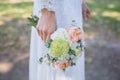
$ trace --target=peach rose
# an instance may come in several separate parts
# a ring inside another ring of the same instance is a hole
[[[66,67],[67,67],[71,66],[71,62],[66,62],[65,65],[66,63]]]
[[[82,39],[82,33],[78,27],[67,27],[66,29],[68,33],[69,37],[72,42],[76,42]]]
[[[71,64],[71,62],[62,63],[58,62],[55,62],[55,68],[60,69],[65,69],[65,68],[70,66]]]
[[[61,66],[61,69],[65,69],[66,68],[66,64],[64,62]]]
[[[66,67],[65,63],[55,62],[55,68],[60,69],[65,69]]]

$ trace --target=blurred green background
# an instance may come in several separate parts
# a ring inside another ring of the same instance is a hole
[[[86,0],[87,3],[92,13],[92,17],[88,20],[84,20],[85,42],[86,40],[86,50],[85,54],[86,58],[85,60],[86,64],[85,70],[86,68],[86,80],[120,80],[120,53],[120,9],[119,0]],[[27,20],[26,18],[30,16],[32,13],[33,5],[33,1],[31,0],[0,0],[0,80],[28,80],[29,66],[29,55],[30,35],[30,28],[27,24]]]

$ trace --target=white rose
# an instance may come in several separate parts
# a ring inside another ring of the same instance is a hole
[[[71,41],[70,46],[72,50],[76,49],[76,48],[78,45],[77,41],[76,43],[72,43]]]
[[[51,35],[51,39],[54,40],[59,38],[64,40],[69,41],[69,37],[67,31],[63,28],[59,28]]]

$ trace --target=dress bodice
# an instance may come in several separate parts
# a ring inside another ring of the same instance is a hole
[[[55,10],[56,17],[57,21],[57,25],[61,27],[66,27],[71,25],[72,20],[75,20],[77,24],[81,27],[82,27],[82,22],[81,24],[82,18],[82,0],[52,0],[52,1],[54,4],[52,6]],[[38,13],[37,15],[41,15],[40,11],[42,3],[41,4],[41,0],[35,0],[39,2],[36,3],[38,7],[37,8],[39,9],[35,9],[33,10],[37,10],[33,12]]]
[[[54,0],[55,2],[55,11],[57,19],[58,20],[60,20],[56,22],[58,22],[58,25],[65,24],[62,26],[67,26],[71,25],[72,20],[75,20],[77,24],[81,26],[82,24],[81,25],[82,15],[82,5],[81,7],[82,3],[82,0],[63,0],[57,1],[59,0]]]

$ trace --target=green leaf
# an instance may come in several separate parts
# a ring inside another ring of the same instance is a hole
[[[75,66],[77,64],[72,62],[71,65],[71,66]]]
[[[43,62],[43,58],[42,56],[39,60],[40,64]]]
[[[82,52],[84,50],[84,46],[81,40],[79,41],[78,42],[79,46],[78,44],[77,48],[80,48]]]
[[[27,18],[28,20],[28,25],[31,26],[35,27],[36,28],[37,23],[39,19],[40,18],[34,15],[30,15],[32,16]]]
[[[71,49],[70,49],[68,53],[71,55],[75,55],[75,51]]]
[[[48,49],[49,48],[53,40],[51,39],[45,43],[45,45]]]
[[[48,53],[47,55],[46,55],[48,60],[50,60],[50,57]]]
[[[65,70],[67,69],[62,69],[62,70],[65,74]]]

